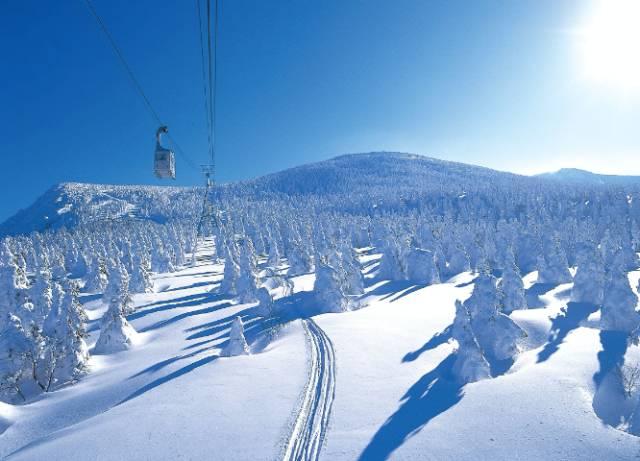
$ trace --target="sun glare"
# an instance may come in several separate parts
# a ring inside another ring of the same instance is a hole
[[[578,34],[578,41],[584,68],[585,76],[591,80],[625,90],[635,89],[640,91],[640,0],[600,0],[595,2]]]

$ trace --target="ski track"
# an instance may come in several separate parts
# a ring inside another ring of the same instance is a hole
[[[325,438],[335,395],[335,355],[332,342],[322,329],[311,319],[302,320],[311,348],[311,372],[300,411],[296,420],[283,457],[284,461],[317,461]]]

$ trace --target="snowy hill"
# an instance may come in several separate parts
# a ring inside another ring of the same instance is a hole
[[[378,200],[391,201],[394,207],[401,201],[415,200],[423,195],[450,191],[454,199],[468,190],[507,187],[514,182],[536,183],[533,179],[480,167],[445,161],[417,155],[381,152],[375,153],[343,155],[329,160],[293,168],[251,180],[229,184],[220,188],[220,193],[257,198],[267,198],[271,195],[286,196],[314,195],[325,196],[347,194],[351,197],[349,205],[356,206],[360,203],[367,207]],[[194,215],[200,210],[201,188],[160,187],[156,186],[120,186],[73,183],[63,183],[48,190],[29,207],[19,212],[0,225],[0,235],[15,235],[94,222],[133,219],[162,223],[172,219],[194,219]]]
[[[529,181],[525,177],[481,167],[437,159],[414,154],[383,152],[341,155],[330,160],[304,165],[246,182],[256,189],[295,195],[302,194],[324,194],[339,193],[347,191],[359,193],[365,190],[369,191],[391,187],[398,194],[428,190],[444,182],[462,189],[470,185],[494,182],[503,183],[515,180]]]
[[[0,225],[0,235],[10,235],[27,234],[31,232],[64,227],[70,228],[91,222],[112,221],[128,219],[141,220],[149,220],[160,223],[166,222],[169,218],[191,217],[198,201],[198,194],[191,188],[146,186],[125,186],[71,183],[63,183],[49,189],[29,207],[20,211]]]
[[[348,195],[349,202],[339,201],[333,205],[343,212],[377,208],[395,210],[433,199],[456,202],[472,193],[478,198],[490,201],[496,198],[497,193],[511,193],[515,188],[553,194],[558,192],[557,186],[568,182],[575,189],[562,192],[582,196],[585,192],[575,188],[606,184],[638,190],[640,186],[640,177],[600,175],[577,169],[563,169],[556,172],[530,177],[412,154],[384,152],[372,153],[342,155],[329,160],[304,165],[254,179],[225,185],[218,188],[217,194],[223,205],[238,197],[254,201],[269,200],[285,200],[289,197],[322,197],[323,201]],[[202,189],[158,186],[124,186],[70,183],[63,183],[48,190],[29,207],[19,212],[0,225],[0,236],[26,234],[31,232],[105,221],[132,220],[145,220],[162,223],[172,220],[193,220],[200,210]]]
[[[620,186],[629,185],[640,185],[640,176],[609,175],[593,173],[589,171],[572,168],[564,168],[554,172],[541,174],[536,176],[541,178],[550,179],[555,181],[573,184],[600,185],[616,185]]]

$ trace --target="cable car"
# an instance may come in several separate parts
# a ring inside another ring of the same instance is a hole
[[[161,135],[164,133],[168,133],[168,129],[165,125],[158,128],[156,135],[156,139],[157,141],[154,156],[154,172],[156,177],[160,179],[175,179],[175,157],[174,152],[169,149],[162,147],[161,142]]]

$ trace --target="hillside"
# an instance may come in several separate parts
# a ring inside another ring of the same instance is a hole
[[[640,176],[611,175],[599,174],[584,170],[572,168],[564,168],[555,172],[539,174],[537,177],[575,185],[575,184],[590,185],[612,185],[623,186],[640,185]]]
[[[151,186],[126,186],[72,183],[63,183],[49,189],[29,207],[20,211],[0,225],[0,236],[9,235],[27,234],[34,231],[42,231],[47,229],[72,228],[82,224],[124,220],[148,220],[159,223],[165,222],[169,219],[191,218],[200,201],[198,192],[191,188]]]
[[[346,194],[350,196],[349,206],[365,201],[367,207],[379,200],[396,203],[436,192],[440,194],[450,190],[453,198],[472,190],[484,190],[497,187],[508,188],[513,182],[536,183],[532,179],[489,169],[415,155],[383,152],[345,155],[328,160],[293,168],[251,180],[228,184],[219,188],[219,194],[230,196],[242,196],[256,199],[289,196],[338,196]],[[48,190],[29,207],[19,212],[0,225],[0,235],[14,235],[64,227],[71,227],[92,222],[126,220],[148,220],[161,223],[174,219],[194,219],[194,215],[200,211],[201,188],[191,188],[148,186],[120,186],[73,183],[63,183]]]

